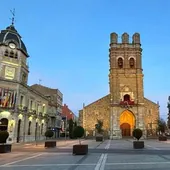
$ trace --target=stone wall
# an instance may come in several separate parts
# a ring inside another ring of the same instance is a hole
[[[156,130],[157,126],[157,124],[159,117],[159,105],[145,98],[144,97],[145,106],[146,110],[145,110],[146,112],[144,113],[145,119],[145,123],[146,129],[151,129]]]
[[[106,135],[110,128],[110,106],[109,108],[110,102],[110,95],[108,95],[104,97],[85,107],[84,107],[83,111],[80,111],[80,121],[83,125],[86,131],[86,134],[91,136],[92,134],[94,137],[95,125],[97,123],[97,119],[103,121],[103,129],[105,132]],[[81,118],[84,118],[82,122]],[[83,113],[83,117],[82,115]]]

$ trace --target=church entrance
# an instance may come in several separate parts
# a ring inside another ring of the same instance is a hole
[[[131,136],[131,129],[130,124],[126,123],[124,123],[120,125],[120,129],[122,130],[122,136]]]
[[[128,110],[126,110],[122,112],[120,116],[120,128],[122,133],[122,137],[125,137],[132,136],[132,132],[134,128],[135,124],[135,118],[132,112]]]

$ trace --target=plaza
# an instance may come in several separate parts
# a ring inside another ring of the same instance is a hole
[[[86,169],[91,170],[123,170],[125,169],[132,170],[144,169],[142,170],[159,169],[168,170],[170,162],[170,141],[162,142],[157,141],[159,140],[145,140],[145,148],[142,150],[133,150],[133,139],[122,139],[120,140],[106,140],[103,142],[97,142],[94,140],[82,140],[82,144],[88,144],[89,148],[89,152],[88,155],[84,155],[76,156],[72,155],[72,146],[79,142],[76,140],[61,140],[57,141],[57,148],[49,149],[45,149],[43,141],[36,143],[28,143],[14,144],[12,153],[5,154],[0,154],[0,170],[18,170],[16,169],[24,170],[52,170],[56,169],[63,170],[82,170]]]

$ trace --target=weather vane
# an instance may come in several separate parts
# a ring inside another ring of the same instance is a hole
[[[14,25],[15,19],[15,7],[12,11],[11,9],[10,11],[12,15],[12,18],[10,18],[12,21],[12,25]]]

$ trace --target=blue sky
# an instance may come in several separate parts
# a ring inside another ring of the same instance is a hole
[[[147,1],[139,0],[75,0],[72,1],[68,0],[31,0],[27,1],[15,0],[1,0],[0,23],[0,29],[3,29],[10,24],[10,9],[16,8],[16,20],[15,27],[21,35],[27,47],[30,56],[29,61],[30,70],[29,79],[29,84],[38,83],[40,78],[42,80],[41,84],[53,88],[59,88],[64,95],[64,103],[67,103],[72,110],[77,114],[83,103],[88,104],[109,93],[108,79],[109,63],[108,58],[109,50],[110,32],[116,32],[120,36],[126,31],[131,37],[133,33],[138,32],[141,34],[141,40],[143,51],[144,84],[145,92],[145,96],[155,102],[159,101],[160,105],[160,112],[162,117],[166,118],[167,112],[167,100],[170,93],[170,81],[169,77],[170,55],[169,51],[170,41],[170,26],[169,22],[170,14],[170,0],[151,0]]]

